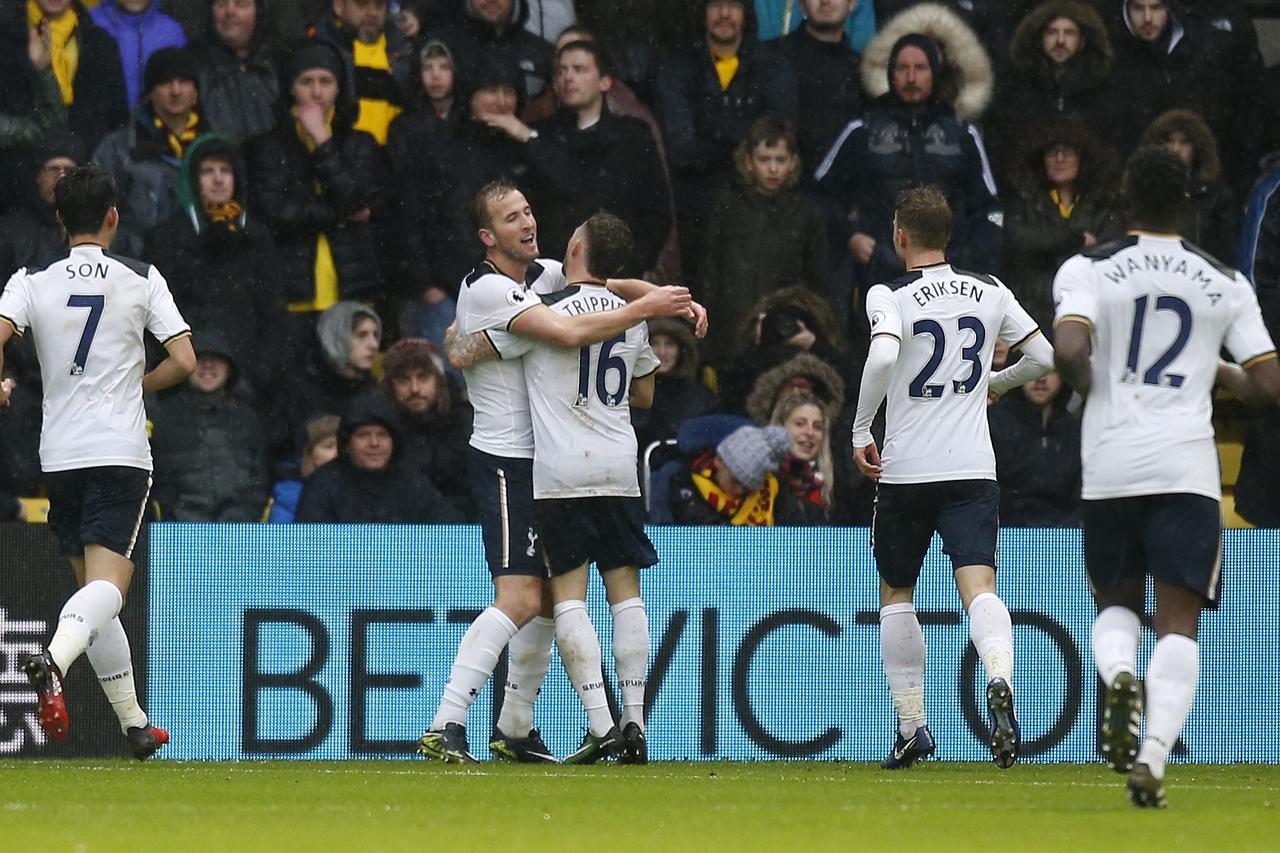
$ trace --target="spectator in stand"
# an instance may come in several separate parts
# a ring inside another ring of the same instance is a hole
[[[807,352],[801,352],[759,375],[752,387],[746,402],[745,412],[755,423],[769,423],[775,408],[785,397],[795,394],[814,395],[823,402],[824,410],[833,422],[843,408],[845,399],[845,383],[835,368],[825,361]]]
[[[740,427],[711,448],[700,451],[677,466],[668,488],[671,513],[675,524],[750,526],[804,525],[809,522],[804,509],[785,481],[778,476],[792,442],[791,434],[782,426],[758,427],[749,425]]]
[[[491,181],[504,177],[523,182],[528,172],[526,146],[499,128],[518,113],[522,96],[517,68],[495,60],[467,70],[467,77],[461,79],[464,112],[455,131],[432,134],[430,148],[416,155],[424,160],[417,175],[421,183],[401,190],[422,198],[426,219],[421,232],[427,235],[424,266],[414,270],[429,277],[426,284],[434,284],[454,299],[461,279],[483,259],[475,238],[475,224],[471,221],[470,202],[478,190]]]
[[[1017,527],[1080,527],[1081,462],[1080,457],[1081,427],[1079,417],[1067,410],[1070,393],[1065,393],[1058,374],[1050,373],[1015,390],[987,410],[1001,493],[999,515],[1001,525]]]
[[[786,395],[774,407],[769,423],[786,427],[791,436],[791,446],[786,455],[780,473],[786,480],[791,491],[799,500],[802,508],[812,524],[826,523],[834,513],[834,468],[828,431],[828,415],[821,400],[814,395],[799,393]]]
[[[150,57],[158,51],[167,48],[184,48],[189,40],[177,21],[160,11],[160,0],[103,0],[90,13],[94,22],[112,36],[116,41],[125,84],[125,109],[134,110],[151,90],[147,76]]]
[[[521,83],[519,90],[521,95],[530,98],[537,97],[551,81],[553,52],[550,43],[524,29],[523,24],[529,11],[525,0],[465,0],[460,21],[433,34],[451,46],[461,64],[469,67],[496,61],[519,69]]]
[[[1273,340],[1280,340],[1280,151],[1263,160],[1264,173],[1255,184],[1247,205],[1239,256],[1241,270],[1253,283],[1267,328]],[[1236,511],[1248,521],[1258,527],[1280,528],[1280,410],[1270,409],[1255,416],[1246,438],[1239,477],[1234,491]]]
[[[339,452],[337,435],[341,418],[335,415],[321,415],[307,421],[299,435],[300,451],[298,461],[297,476],[280,480],[274,485],[266,519],[268,523],[293,523],[298,504],[305,482],[317,470],[337,458]]]
[[[199,68],[199,85],[203,110],[208,124],[216,132],[227,137],[237,144],[270,131],[275,122],[276,106],[280,95],[278,58],[271,39],[267,0],[209,0],[209,37],[191,47]]]
[[[331,12],[315,25],[315,37],[334,46],[342,57],[345,75],[344,88],[357,103],[357,115],[352,128],[371,134],[380,144],[385,144],[390,125],[406,105],[405,92],[409,82],[411,46],[398,27],[388,20],[387,0],[333,0]]]
[[[910,185],[934,185],[944,194],[957,217],[947,255],[960,268],[998,270],[1001,254],[1003,213],[979,130],[969,121],[979,115],[990,97],[991,73],[989,59],[973,33],[956,14],[927,3],[899,14],[873,39],[863,57],[864,88],[875,96],[864,116],[848,124],[816,171],[819,185],[834,204],[833,230],[853,266],[841,266],[860,295],[873,283],[895,280],[904,270],[892,247],[893,210],[897,192]],[[946,65],[937,44],[947,44]],[[859,318],[862,310],[853,310],[851,316]],[[857,295],[853,309],[861,309]]]
[[[120,56],[115,38],[94,23],[86,8],[73,0],[30,0],[27,5],[27,20],[30,31],[27,57],[23,57],[17,45],[7,45],[0,53],[0,95],[27,110],[37,97],[36,90],[40,84],[34,60],[43,63],[44,45],[47,41],[50,63],[66,113],[67,126],[81,139],[86,151],[93,151],[108,133],[124,125],[130,114]],[[43,43],[39,49],[31,45],[36,39]],[[31,58],[33,48],[38,56]]]
[[[357,395],[374,387],[374,379],[371,372],[377,360],[382,332],[381,320],[375,311],[362,303],[342,300],[321,314],[316,325],[315,344],[300,370],[291,373],[291,383],[279,389],[277,400],[280,409],[275,419],[275,432],[272,444],[278,458],[286,455],[299,428],[314,416],[345,411],[348,405]]]
[[[856,0],[800,0],[799,7],[803,12],[803,23],[776,42],[771,42],[788,61],[796,76],[798,88],[798,150],[805,175],[810,177],[842,129],[849,121],[862,114],[864,105],[860,68],[861,55],[851,47],[849,28],[854,19],[853,10],[864,7],[870,12],[870,3]],[[775,0],[757,0],[756,7],[759,15],[761,4]]]
[[[560,259],[575,229],[594,213],[605,209],[624,220],[635,237],[633,254],[623,272],[627,277],[651,276],[670,227],[668,182],[648,130],[640,120],[611,114],[605,96],[614,83],[610,61],[594,41],[571,41],[557,51],[554,89],[561,106],[559,112],[531,129],[514,114],[494,114],[488,122],[524,146],[529,167],[528,198],[538,212],[538,239],[544,256]]]
[[[0,216],[15,208],[29,194],[24,177],[28,172],[27,154],[29,147],[38,142],[41,137],[58,128],[66,128],[66,114],[57,78],[52,66],[52,36],[47,27],[42,30],[26,25],[26,18],[0,12]]]
[[[1005,268],[1011,272],[1006,281],[1021,303],[1043,329],[1052,328],[1054,311],[1052,285],[1058,267],[1072,255],[1123,234],[1120,207],[1112,188],[1117,184],[1115,159],[1085,124],[1074,120],[1052,120],[1031,130],[1023,142],[1017,160],[1009,166],[1013,195],[1007,207]]]
[[[196,368],[185,385],[153,401],[149,414],[153,426],[151,440],[155,469],[154,496],[166,521],[259,522],[267,497],[267,459],[264,438],[253,406],[232,393],[237,377],[237,363],[229,348],[216,332],[201,330],[201,344]]]
[[[1017,26],[1010,44],[1010,70],[1002,79],[988,121],[989,138],[993,141],[993,157],[1002,179],[1006,177],[1017,154],[1017,138],[1027,128],[1054,118],[1077,118],[1096,133],[1105,132],[1111,92],[1108,83],[1113,61],[1112,47],[1104,23],[1096,11],[1083,0],[1047,0],[1028,13]]]
[[[60,177],[84,161],[84,149],[78,138],[64,129],[55,129],[45,136],[37,147],[34,194],[24,189],[23,195],[27,203],[0,219],[0,282],[6,282],[18,268],[34,265],[65,249],[67,242],[66,234],[58,221],[54,207],[54,187]]]
[[[181,161],[189,145],[208,129],[199,110],[198,69],[191,53],[186,48],[164,48],[151,55],[147,67],[145,99],[137,108],[129,125],[110,134],[93,153],[93,162],[110,172],[116,181],[120,225],[112,245],[115,251],[131,257],[141,257],[145,232],[179,209],[178,190],[181,178]]]
[[[702,382],[697,341],[687,323],[672,319],[648,320],[650,345],[660,362],[656,372],[653,405],[646,409],[632,408],[631,415],[641,453],[653,442],[675,438],[681,426],[687,421],[716,411],[719,404],[718,397]]]
[[[272,369],[287,370],[273,344],[284,315],[283,298],[275,278],[274,250],[267,227],[248,202],[246,170],[238,150],[230,140],[212,134],[203,136],[189,146],[183,162],[179,191],[180,209],[147,233],[144,256],[165,274],[179,309],[203,342],[211,332],[223,341],[235,363],[247,366],[250,392],[266,392],[274,378]]]
[[[761,375],[801,354],[810,355],[830,368],[844,385],[855,388],[860,377],[861,362],[846,353],[844,341],[828,302],[811,289],[802,285],[795,285],[777,291],[761,299],[743,318],[738,333],[740,344],[736,359],[717,368],[718,388],[726,411],[746,413],[746,397]],[[770,401],[763,410],[762,419],[766,418],[774,401]],[[846,374],[836,370],[835,365],[844,365]]]
[[[761,40],[775,40],[797,32],[816,17],[839,16],[839,27],[845,38],[845,47],[858,52],[874,36],[876,13],[874,0],[775,0],[753,0]]]
[[[710,222],[705,236],[704,253],[694,294],[716,319],[704,346],[709,361],[718,366],[731,360],[738,343],[736,333],[757,301],[798,279],[824,294],[827,271],[827,232],[821,211],[811,199],[795,189],[800,169],[795,132],[789,122],[767,115],[754,122],[734,153],[738,179],[734,186],[718,189],[712,200]]]
[[[700,248],[709,224],[709,201],[715,188],[731,183],[733,172],[733,153],[755,120],[768,112],[793,120],[797,119],[797,85],[791,68],[771,50],[762,47],[755,37],[754,12],[747,0],[703,0],[703,30],[697,43],[665,59],[657,74],[657,111],[663,130],[674,185],[682,259],[687,277],[696,282],[699,274],[693,266],[701,257]]]
[[[473,413],[470,405],[450,387],[435,346],[423,339],[409,338],[398,342],[386,352],[383,362],[383,376],[379,387],[398,409],[404,458],[428,476],[448,502],[458,509],[468,521],[478,521],[471,509],[470,487],[467,479],[469,444]]]
[[[343,299],[375,299],[383,288],[377,253],[368,221],[384,190],[382,162],[376,139],[351,127],[354,110],[345,90],[343,62],[334,48],[321,41],[309,41],[297,47],[286,69],[287,99],[273,131],[248,144],[251,207],[264,215],[277,247],[275,274],[294,321],[281,335],[294,360],[311,344],[315,316]]]
[[[1235,265],[1240,233],[1239,207],[1231,190],[1223,181],[1218,144],[1211,130],[1199,115],[1189,110],[1172,110],[1157,117],[1143,135],[1142,144],[1163,145],[1181,158],[1191,172],[1191,197],[1186,219],[1180,231],[1182,236],[1228,265]]]
[[[436,524],[461,523],[462,514],[442,496],[425,473],[402,457],[402,435],[393,405],[377,392],[354,398],[343,415],[338,435],[339,458],[314,472],[304,485],[294,520],[301,523],[371,523]]]

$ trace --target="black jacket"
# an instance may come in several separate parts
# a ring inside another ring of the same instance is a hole
[[[1030,404],[1020,392],[1015,392],[988,409],[992,445],[996,455],[998,479],[1001,491],[1000,521],[1003,526],[1074,527],[1080,525],[1081,464],[1080,459],[1081,426],[1079,418],[1067,412],[1065,403],[1070,392],[1063,390],[1046,425],[1042,420],[1040,407]]]
[[[277,277],[288,302],[314,299],[314,274],[318,235],[327,234],[338,275],[340,298],[376,298],[383,285],[370,224],[352,221],[349,216],[363,209],[380,205],[384,186],[382,153],[371,135],[342,127],[336,119],[333,137],[310,152],[297,135],[294,119],[286,113],[272,131],[247,145],[253,207],[264,215],[277,245]]]
[[[210,40],[193,46],[192,50],[199,66],[200,110],[211,130],[239,143],[271,131],[276,119],[276,104],[280,94],[278,58],[262,39],[255,39],[248,56],[242,59],[218,39],[213,31]]]
[[[510,24],[499,31],[490,24],[472,16],[465,8],[458,21],[430,34],[448,45],[457,61],[454,66],[473,67],[482,62],[495,61],[518,68],[524,78],[526,98],[536,97],[549,85],[552,78],[554,52],[551,44],[525,30],[522,23],[528,12],[523,0],[513,0],[513,19]]]
[[[540,247],[544,256],[560,259],[575,228],[595,212],[605,210],[622,218],[631,228],[635,248],[627,274],[638,276],[654,267],[671,227],[668,181],[649,129],[640,119],[614,115],[605,106],[599,121],[590,128],[579,130],[575,113],[563,110],[537,126],[540,135],[525,146],[531,173],[529,181],[530,201],[538,215]]]
[[[810,178],[844,126],[863,111],[864,101],[860,67],[861,55],[850,47],[847,34],[837,44],[817,40],[803,26],[775,42],[779,52],[789,63],[796,77],[798,89],[798,142],[803,173]]]
[[[403,440],[403,455],[406,461],[420,469],[438,489],[446,500],[465,516],[467,521],[474,521],[470,496],[470,484],[467,476],[470,438],[473,416],[471,405],[458,398],[462,395],[454,395],[448,414],[424,420],[406,412],[399,413]]]
[[[65,234],[52,208],[41,203],[36,202],[0,218],[0,282],[5,282],[20,267],[35,265],[44,258],[65,250],[67,243]]]

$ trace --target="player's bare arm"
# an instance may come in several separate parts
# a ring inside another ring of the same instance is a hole
[[[1247,405],[1262,408],[1280,405],[1280,364],[1275,353],[1270,353],[1251,360],[1250,366],[1246,367],[1224,360],[1220,361],[1217,373],[1217,383],[1225,387],[1238,399]]]
[[[510,325],[511,332],[564,347],[580,347],[606,340],[641,322],[654,318],[680,316],[690,308],[691,298],[687,288],[667,286],[654,289],[638,300],[612,311],[568,317],[561,316],[544,305],[538,305],[519,315]]]
[[[0,375],[2,375],[4,366],[3,348],[16,330],[7,320],[0,319]],[[16,383],[11,379],[5,379],[0,384],[0,408],[7,406]]]
[[[629,405],[633,408],[651,408],[654,402],[656,383],[656,371],[645,376],[633,379],[630,386]]]
[[[168,355],[161,363],[143,377],[142,384],[144,394],[160,391],[178,384],[186,379],[195,369],[197,360],[190,334],[184,334],[168,341],[164,345]]]
[[[1092,369],[1090,335],[1089,326],[1084,322],[1068,318],[1060,321],[1055,328],[1054,359],[1058,371],[1066,382],[1083,398],[1087,398],[1092,379]]]
[[[1054,351],[1044,336],[1037,331],[1029,338],[1017,344],[1013,349],[1022,353],[1022,357],[1018,362],[991,375],[989,387],[993,393],[1002,396],[1012,389],[1036,380],[1054,371]]]
[[[455,322],[450,325],[446,331],[444,341],[445,354],[451,366],[457,369],[466,369],[478,363],[500,357],[485,332],[478,332],[467,335],[460,333]]]
[[[607,279],[604,285],[612,292],[629,302],[636,301],[658,286],[642,279]],[[708,319],[705,307],[696,301],[691,301],[689,315],[685,318],[693,322],[695,336],[700,339],[705,337],[708,329]]]

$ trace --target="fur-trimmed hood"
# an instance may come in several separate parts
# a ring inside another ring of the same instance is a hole
[[[1060,17],[1072,20],[1080,27],[1084,41],[1082,49],[1065,64],[1080,67],[1080,82],[1088,88],[1107,78],[1112,66],[1114,54],[1107,28],[1097,10],[1080,0],[1049,0],[1037,6],[1025,16],[1016,28],[1009,47],[1011,64],[1016,72],[1034,74],[1052,70],[1053,63],[1044,53],[1041,34],[1050,21]]]
[[[975,33],[956,12],[938,3],[920,3],[906,9],[888,21],[867,46],[862,56],[862,78],[864,90],[874,99],[889,92],[889,63],[893,48],[899,39],[910,34],[922,34],[933,40],[938,46],[943,59],[944,73],[941,80],[934,81],[934,100],[940,99],[950,104],[961,118],[971,120],[978,119],[991,102],[995,78],[990,58]]]
[[[692,329],[684,321],[668,318],[657,318],[648,321],[648,332],[650,340],[657,335],[665,335],[672,338],[680,349],[680,356],[676,367],[667,375],[674,380],[690,380],[699,377],[700,359],[697,342]]]
[[[827,402],[827,417],[832,420],[844,405],[844,383],[835,368],[816,356],[806,353],[800,353],[787,361],[761,374],[754,384],[746,402],[747,413],[755,423],[768,423],[777,400],[779,390],[791,380],[797,377],[807,377],[812,381],[815,395]]]
[[[1158,116],[1145,131],[1141,141],[1141,145],[1164,145],[1172,133],[1178,132],[1187,137],[1194,147],[1196,153],[1192,177],[1201,182],[1215,182],[1221,180],[1222,172],[1217,142],[1211,130],[1200,115],[1190,110],[1175,109],[1167,111]]]
[[[1010,166],[1010,181],[1018,193],[1028,196],[1040,195],[1050,189],[1044,162],[1045,151],[1056,144],[1068,144],[1077,151],[1080,159],[1080,173],[1076,183],[1077,192],[1085,196],[1106,191],[1118,182],[1119,165],[1113,150],[1095,134],[1087,124],[1077,119],[1056,117],[1037,123],[1020,136],[1015,159]]]
[[[739,341],[755,340],[759,315],[768,315],[785,308],[789,313],[798,314],[823,345],[834,350],[842,350],[845,343],[829,301],[804,285],[793,285],[772,292],[761,298],[746,315],[739,331]]]

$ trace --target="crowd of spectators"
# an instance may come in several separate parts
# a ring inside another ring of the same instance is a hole
[[[866,524],[873,494],[846,452],[867,337],[861,294],[902,272],[890,241],[893,199],[906,185],[935,184],[957,212],[948,258],[958,266],[1001,276],[1048,333],[1053,272],[1069,255],[1124,234],[1126,216],[1117,201],[1120,163],[1140,144],[1166,145],[1190,164],[1196,188],[1183,235],[1253,280],[1274,338],[1280,329],[1280,162],[1262,156],[1280,145],[1275,95],[1245,3],[1228,0],[1012,0],[1004,3],[798,0],[26,0],[0,8],[0,280],[61,250],[65,239],[52,211],[52,186],[68,167],[94,161],[116,176],[121,227],[113,250],[157,265],[193,330],[200,366],[185,386],[151,400],[157,517],[176,520],[441,522],[474,519],[464,477],[471,414],[462,377],[440,355],[461,279],[482,257],[468,203],[484,183],[506,177],[524,189],[538,219],[541,254],[558,259],[575,225],[601,208],[622,216],[637,237],[627,274],[689,286],[710,311],[711,335],[699,342],[683,322],[653,321],[650,337],[660,361],[653,409],[634,412],[653,521],[734,524]],[[1076,525],[1078,518],[1079,400],[1051,376],[990,407],[1007,524]],[[18,389],[0,421],[0,520],[19,515],[14,495],[37,495],[40,380],[30,343],[13,342],[4,362]],[[1280,524],[1280,421],[1267,414],[1252,424],[1239,488],[1241,513],[1261,524]]]

